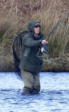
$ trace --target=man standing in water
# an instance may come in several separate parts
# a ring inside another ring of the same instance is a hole
[[[28,30],[29,30],[27,34],[25,34],[25,35],[22,39],[22,50],[21,61],[20,65],[21,73],[22,78],[24,82],[24,87],[22,93],[25,94],[35,94],[39,93],[40,89],[40,81],[39,72],[41,71],[42,65],[43,61],[42,63],[42,58],[40,54],[40,50],[42,46],[47,44],[48,42],[46,41],[41,33],[41,26],[39,22],[33,21],[29,23],[28,26]]]

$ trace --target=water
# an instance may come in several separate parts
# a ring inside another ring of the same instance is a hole
[[[22,89],[24,85],[21,79],[14,73],[0,73],[0,112],[69,112],[69,73],[50,73],[46,72],[48,73],[42,73],[40,74],[41,88],[40,94],[34,95],[21,95],[21,89]]]

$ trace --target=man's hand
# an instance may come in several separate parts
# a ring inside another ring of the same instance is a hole
[[[48,41],[44,40],[43,39],[41,43],[43,44],[41,45],[44,45],[48,44]]]

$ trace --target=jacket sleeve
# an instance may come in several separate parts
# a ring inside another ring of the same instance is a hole
[[[42,45],[41,42],[41,40],[34,40],[33,38],[29,37],[25,37],[23,40],[23,44],[28,47],[36,47]]]

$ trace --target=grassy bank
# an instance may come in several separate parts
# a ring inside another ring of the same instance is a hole
[[[31,5],[32,4],[28,4],[26,5],[30,5],[29,7],[31,12],[30,13],[26,12],[26,13],[27,14],[23,13],[23,16],[18,17],[20,16],[14,12],[7,15],[5,15],[5,12],[2,16],[1,14],[0,21],[0,58],[1,62],[0,63],[1,71],[3,71],[6,66],[7,63],[7,70],[9,66],[10,67],[9,70],[13,69],[14,68],[13,66],[13,62],[12,47],[13,37],[14,39],[15,35],[19,33],[19,32],[24,30],[27,29],[27,25],[29,21],[33,20],[37,20],[40,21],[42,28],[41,27],[42,32],[45,36],[46,38],[49,42],[50,49],[49,56],[50,57],[54,59],[54,58],[61,57],[67,54],[69,54],[69,14],[67,10],[65,11],[64,9],[65,7],[61,9],[62,2],[60,6],[59,5],[59,1],[58,4],[54,4],[57,3],[52,0],[52,1],[50,4],[47,0],[44,4],[44,2],[40,4],[34,5],[30,8]],[[59,6],[59,10],[57,10],[57,5]],[[48,66],[46,65],[45,65],[46,67]],[[33,7],[36,6],[35,8]],[[32,3],[31,1],[30,3]]]

